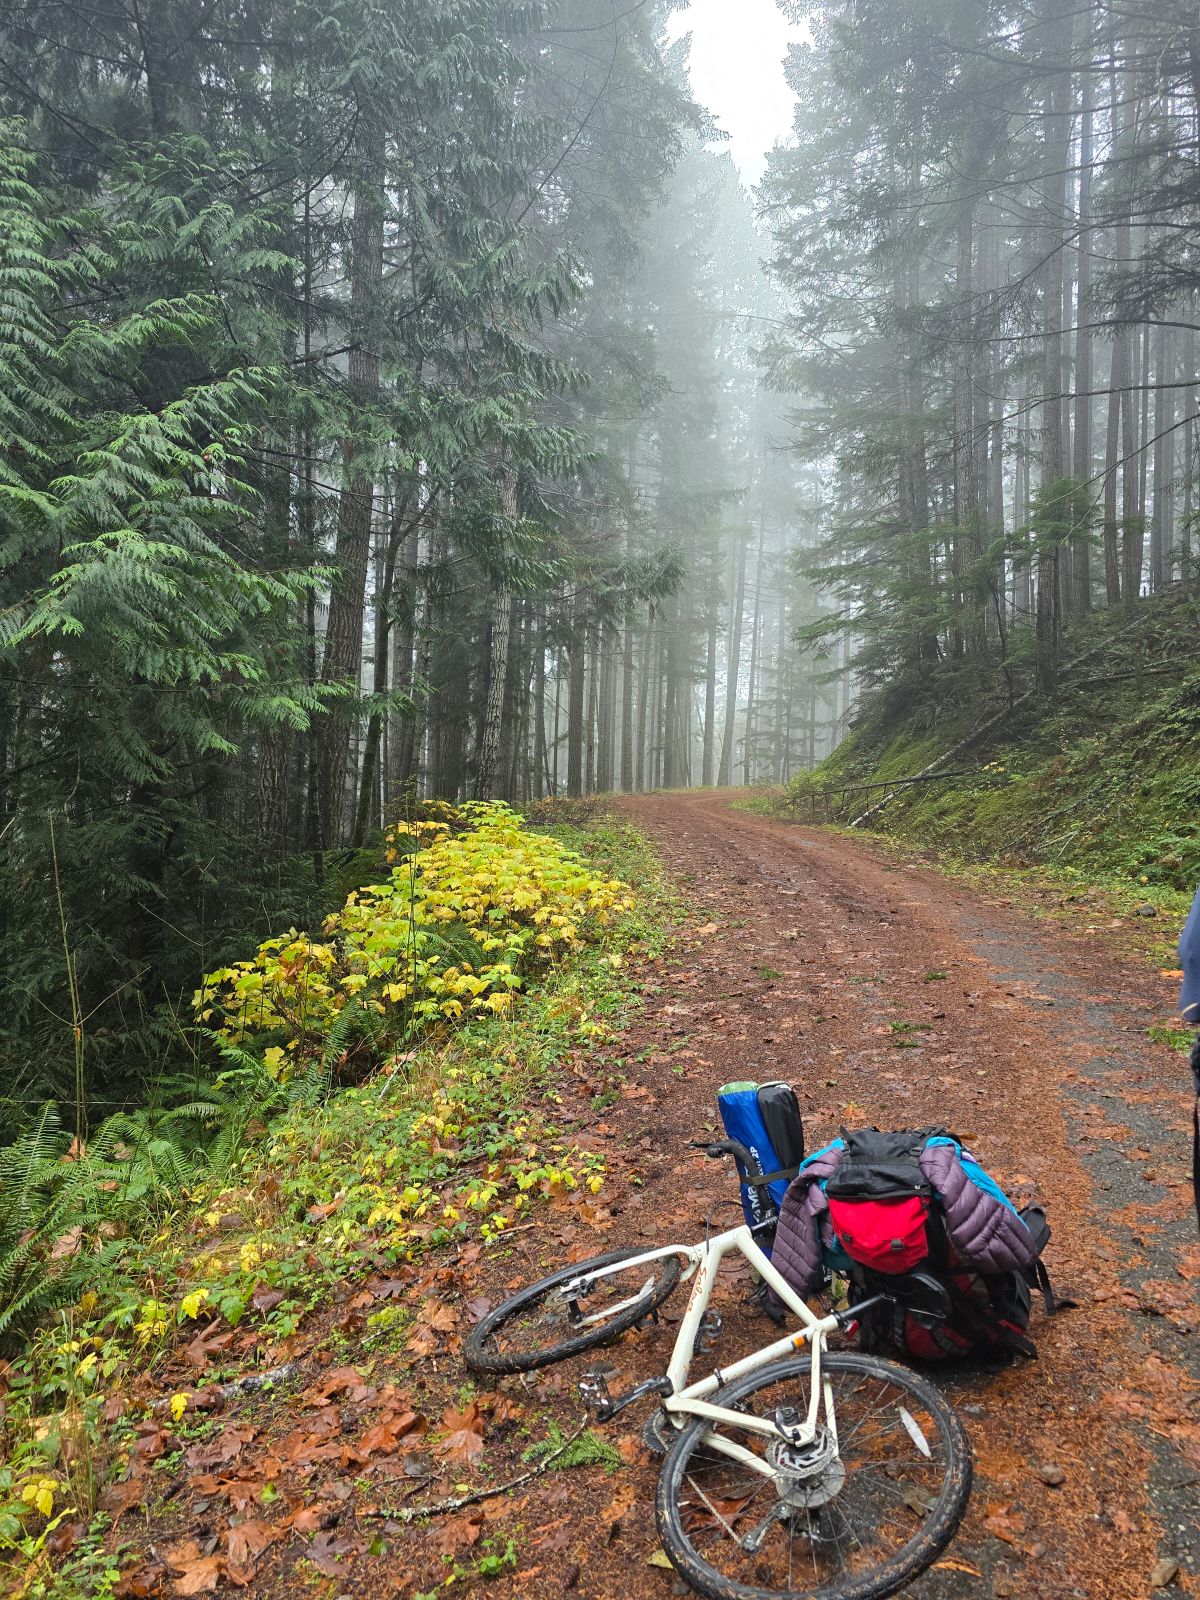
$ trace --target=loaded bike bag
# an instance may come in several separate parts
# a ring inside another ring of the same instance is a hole
[[[842,1135],[846,1148],[836,1169],[825,1184],[831,1226],[847,1255],[863,1267],[888,1274],[904,1274],[912,1271],[930,1256],[929,1224],[933,1187],[920,1167],[920,1156],[929,1138],[929,1131],[882,1133],[873,1130]]]
[[[742,1206],[746,1220],[751,1226],[776,1217],[789,1183],[796,1175],[804,1155],[803,1123],[795,1092],[785,1083],[758,1084],[746,1080],[723,1085],[718,1092],[718,1105],[726,1136],[744,1146],[755,1161],[752,1169],[741,1158],[737,1159]]]

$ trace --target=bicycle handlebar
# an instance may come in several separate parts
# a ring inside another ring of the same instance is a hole
[[[760,1178],[764,1175],[756,1170],[756,1165],[752,1152],[744,1145],[736,1140],[727,1138],[719,1141],[689,1141],[692,1148],[701,1149],[711,1158],[717,1159],[729,1154],[741,1162],[746,1171],[748,1182],[753,1183],[756,1177]]]
[[[727,1138],[716,1141],[689,1141],[690,1147],[702,1150],[712,1159],[719,1159],[727,1155],[732,1155],[739,1164],[741,1181],[756,1192],[770,1225],[774,1225],[778,1209],[770,1193],[768,1175],[759,1170],[753,1153],[739,1141]]]

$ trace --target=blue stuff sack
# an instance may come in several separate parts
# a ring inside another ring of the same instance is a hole
[[[776,1218],[788,1185],[804,1157],[803,1124],[795,1092],[784,1082],[762,1085],[742,1080],[722,1086],[717,1095],[720,1114],[727,1137],[745,1146],[755,1162],[752,1169],[739,1157],[736,1162],[739,1174],[742,1206],[747,1223],[752,1226]],[[773,1176],[766,1188],[770,1209],[760,1187],[753,1187],[746,1178],[759,1174]]]

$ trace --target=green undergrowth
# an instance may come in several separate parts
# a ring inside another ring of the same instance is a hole
[[[1200,610],[1195,601],[1147,602],[1144,627],[1123,637],[1120,618],[1106,618],[1079,631],[1072,649],[1099,648],[1099,656],[1064,677],[1058,698],[1029,701],[982,738],[953,754],[956,743],[1004,704],[984,701],[935,721],[927,706],[912,710],[903,720],[871,701],[855,731],[824,764],[758,803],[795,819],[848,824],[888,797],[866,820],[867,827],[953,862],[1042,870],[1058,881],[1095,884],[1174,913],[1200,880],[1200,660],[1194,645]],[[950,776],[897,788],[866,788],[914,777],[942,755]]]
[[[655,859],[640,833],[602,818],[584,825],[556,824],[553,834],[600,874],[638,886],[632,904],[546,966],[503,1012],[470,1012],[392,1058],[375,1077],[314,1099],[302,1076],[283,1086],[264,1072],[263,1092],[293,1099],[247,1135],[228,1165],[193,1184],[151,1235],[95,1244],[70,1300],[39,1326],[20,1353],[0,1369],[0,1576],[28,1595],[104,1592],[99,1551],[101,1487],[124,1458],[149,1407],[169,1400],[175,1420],[185,1429],[195,1396],[164,1394],[180,1346],[198,1341],[205,1354],[203,1384],[279,1366],[302,1341],[309,1319],[360,1274],[403,1271],[431,1247],[495,1240],[549,1197],[602,1188],[604,1159],[579,1149],[556,1125],[555,1067],[570,1051],[604,1044],[638,1005],[637,965],[664,947],[676,913]],[[76,1589],[50,1576],[62,1527],[74,1529]],[[385,1306],[365,1332],[368,1340],[387,1336],[386,1321],[404,1314]]]

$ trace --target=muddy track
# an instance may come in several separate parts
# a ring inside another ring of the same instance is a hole
[[[474,1249],[429,1260],[405,1293],[412,1304],[446,1311],[403,1349],[354,1352],[360,1293],[314,1337],[293,1388],[228,1416],[249,1437],[227,1479],[173,1486],[167,1508],[123,1529],[150,1547],[219,1540],[228,1515],[262,1517],[262,1482],[283,1487],[292,1530],[268,1548],[243,1591],[260,1596],[414,1594],[428,1591],[513,1540],[514,1560],[485,1589],[503,1600],[638,1600],[688,1592],[662,1563],[652,1517],[658,1464],[639,1441],[646,1405],[602,1429],[625,1464],[551,1473],[468,1514],[407,1528],[371,1513],[437,1499],[474,1468],[444,1478],[417,1437],[377,1463],[354,1444],[389,1405],[435,1417],[465,1400],[458,1328],[543,1271],[603,1250],[697,1236],[736,1217],[734,1175],[686,1145],[715,1125],[715,1088],[732,1077],[785,1078],[797,1086],[813,1147],[844,1124],[952,1127],[1020,1200],[1040,1198],[1052,1219],[1051,1272],[1081,1309],[1032,1323],[1041,1359],[996,1371],[937,1372],[966,1423],[975,1450],[976,1486],[962,1529],[938,1565],[907,1592],[920,1599],[1125,1600],[1147,1595],[1156,1562],[1179,1562],[1176,1588],[1195,1593],[1200,1493],[1200,1381],[1194,1288],[1200,1265],[1190,1204],[1187,1075],[1179,1056],[1147,1039],[1147,1023],[1169,1011],[1169,991],[1155,973],[988,901],[933,870],[891,862],[868,843],[751,817],[711,794],[631,798],[620,809],[648,833],[693,908],[671,955],[645,970],[645,1011],[619,1040],[567,1063],[555,1118],[609,1158],[610,1179],[596,1202],[555,1207],[488,1257]],[[525,1472],[524,1452],[554,1418],[566,1433],[578,1426],[584,1358],[530,1377],[506,1379],[478,1401],[486,1413],[482,1481],[502,1483]],[[657,1329],[627,1336],[604,1357],[614,1391],[662,1370],[681,1308],[675,1296]],[[734,1270],[719,1303],[727,1326],[712,1359],[726,1364],[775,1332],[744,1303],[749,1280]],[[328,1444],[291,1445],[323,1370],[350,1359],[367,1375],[326,1410]]]

